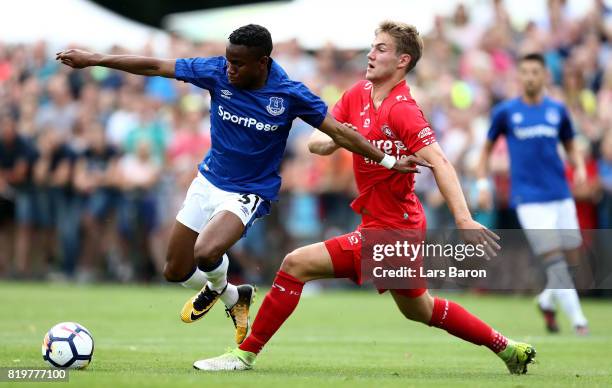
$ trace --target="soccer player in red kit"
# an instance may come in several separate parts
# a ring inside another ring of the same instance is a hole
[[[333,114],[338,121],[350,124],[373,145],[389,155],[402,159],[414,155],[432,169],[438,186],[455,218],[458,229],[466,231],[463,238],[470,244],[484,244],[492,255],[499,247],[495,241],[497,236],[472,219],[454,169],[446,159],[425,117],[412,97],[404,79],[407,72],[414,68],[422,53],[422,41],[415,27],[403,23],[387,21],[380,24],[369,54],[366,80],[359,82],[346,92],[334,108]],[[400,175],[358,155],[353,155],[354,169],[359,196],[350,206],[363,217],[358,231],[296,249],[285,257],[275,279],[258,312],[249,336],[239,347],[218,357],[197,361],[193,364],[196,369],[213,371],[251,369],[257,355],[297,306],[305,282],[325,278],[348,278],[360,284],[361,280],[361,229],[425,230],[426,222],[424,212],[414,191],[414,174]],[[531,345],[512,341],[499,333],[457,304],[445,299],[432,297],[425,288],[389,290],[399,309],[406,318],[440,328],[455,336],[475,344],[487,346],[503,360],[512,374],[526,373],[528,364],[534,360],[535,350]],[[309,151],[322,155],[330,154],[339,148],[332,139],[317,131],[309,141]]]

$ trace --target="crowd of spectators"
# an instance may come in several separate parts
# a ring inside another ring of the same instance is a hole
[[[68,278],[84,281],[115,279],[120,281],[157,279],[163,267],[166,243],[176,214],[201,159],[210,146],[208,93],[188,84],[158,77],[140,77],[103,68],[76,70],[57,64],[44,41],[30,45],[0,43],[0,278]],[[518,228],[513,212],[508,207],[508,156],[504,141],[498,142],[492,162],[496,192],[494,209],[479,209],[473,175],[488,126],[491,106],[517,94],[516,59],[527,52],[543,52],[551,74],[547,92],[568,105],[588,167],[588,185],[572,188],[578,204],[580,223],[584,229],[612,227],[612,11],[600,0],[593,1],[593,9],[585,16],[571,15],[563,0],[548,0],[548,17],[520,26],[513,25],[502,1],[491,1],[489,20],[473,20],[468,9],[459,5],[449,17],[436,16],[433,30],[424,35],[425,51],[420,63],[407,78],[410,90],[434,128],[439,142],[460,176],[467,198],[478,221],[495,228]],[[327,158],[310,155],[305,142],[313,129],[298,120],[291,131],[282,168],[283,182],[281,198],[271,216],[260,221],[231,251],[243,277],[255,282],[277,267],[284,253],[293,247],[352,230],[360,220],[347,206],[355,195],[351,154],[342,150]],[[302,81],[332,106],[346,89],[363,77],[367,59],[363,51],[339,50],[331,45],[310,53],[302,49],[296,41],[276,42],[273,56],[293,78]],[[427,212],[429,228],[453,227],[452,219],[430,173],[417,176],[417,192]],[[192,42],[173,35],[167,51],[167,57],[224,55],[224,43]],[[152,55],[152,47],[147,45],[137,54]],[[118,45],[111,50],[115,55],[126,51]]]

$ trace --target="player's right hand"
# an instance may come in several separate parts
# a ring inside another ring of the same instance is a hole
[[[94,63],[93,59],[95,54],[84,50],[76,49],[69,49],[64,51],[56,53],[56,60],[59,60],[61,63],[76,69],[84,68],[90,66]]]
[[[426,161],[426,160],[415,155],[408,155],[407,157],[403,157],[396,161],[395,166],[394,164],[393,169],[401,173],[420,173],[419,168],[418,170],[417,165],[429,168],[433,168],[433,165]]]
[[[481,224],[471,219],[456,224],[462,237],[465,242],[474,246],[481,245],[484,250],[485,256],[489,258],[497,256],[497,253],[501,248],[498,242],[500,238],[498,235]]]

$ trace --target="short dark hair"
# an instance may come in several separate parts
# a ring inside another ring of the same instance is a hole
[[[530,61],[535,61],[539,63],[544,67],[546,67],[546,61],[544,57],[541,53],[529,53],[521,57],[519,62]]]
[[[272,40],[270,32],[265,27],[254,24],[250,24],[240,27],[232,32],[229,37],[229,43],[236,45],[242,45],[251,48],[257,48],[262,56],[270,56],[273,48]]]

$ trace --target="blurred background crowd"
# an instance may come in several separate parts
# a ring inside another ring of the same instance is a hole
[[[198,165],[210,145],[209,102],[207,92],[185,83],[167,79],[141,77],[102,68],[75,70],[59,65],[43,40],[35,44],[3,44],[0,36],[0,278],[71,279],[81,282],[100,280],[160,280],[166,246],[174,219]],[[423,36],[426,47],[421,61],[407,79],[414,96],[434,128],[439,142],[460,176],[467,197],[477,220],[493,228],[518,228],[515,215],[508,207],[508,154],[503,140],[498,142],[492,159],[495,205],[492,209],[479,209],[474,174],[478,156],[485,139],[492,105],[517,95],[516,58],[528,52],[544,52],[550,72],[548,94],[567,103],[588,168],[588,185],[573,188],[582,229],[612,228],[612,10],[597,0],[588,14],[579,16],[570,13],[563,0],[548,0],[548,16],[515,29],[502,1],[491,1],[490,20],[477,23],[466,7],[459,5],[448,17],[436,16],[433,29]],[[326,158],[309,154],[305,144],[313,128],[297,120],[291,132],[282,169],[282,194],[271,215],[257,223],[232,251],[234,272],[251,283],[266,280],[291,248],[353,230],[360,220],[347,206],[355,195],[351,154],[342,150]],[[295,41],[276,42],[273,56],[293,79],[302,81],[332,107],[346,89],[363,77],[367,61],[364,51],[336,49],[332,44],[315,51],[306,51]],[[417,175],[417,193],[427,212],[429,228],[453,228],[453,220],[430,173]],[[224,43],[192,42],[174,34],[164,56],[177,57],[224,55]],[[154,55],[152,43],[131,54]],[[128,53],[118,42],[111,53]]]

